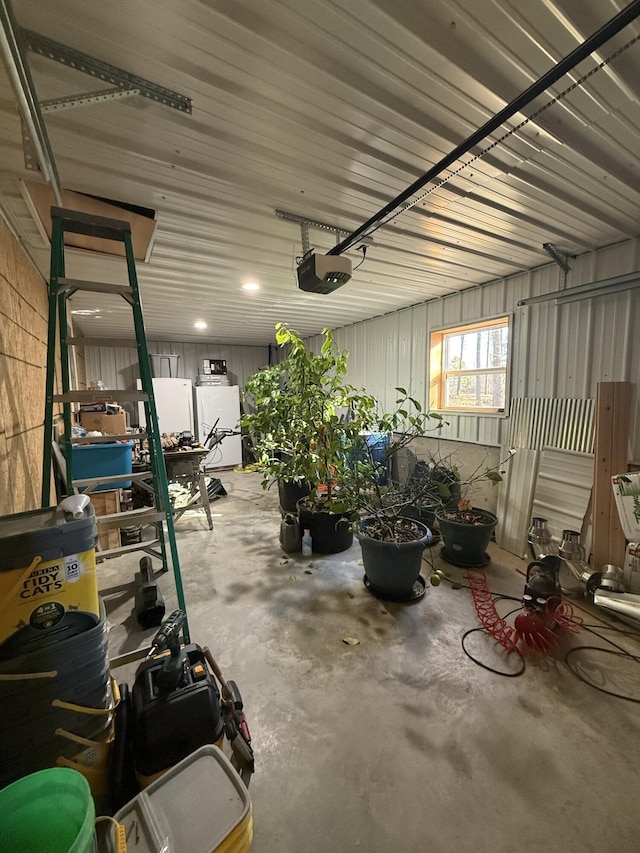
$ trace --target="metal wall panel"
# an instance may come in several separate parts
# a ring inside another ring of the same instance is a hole
[[[552,448],[546,448],[541,452],[531,511],[532,516],[546,517],[551,534],[557,545],[561,542],[563,529],[582,531],[588,510],[593,482],[593,468],[594,458],[592,454],[578,453]]]
[[[149,353],[160,354],[176,354],[180,356],[178,363],[178,378],[195,380],[198,374],[202,372],[202,361],[206,358],[223,359],[227,361],[230,383],[243,386],[247,377],[268,364],[268,347],[230,346],[202,343],[194,344],[190,343],[149,341]],[[123,389],[134,389],[139,375],[137,350],[133,347],[85,347],[86,371],[87,381],[102,380],[108,388]]]
[[[593,453],[595,429],[595,401],[591,399],[523,398],[517,398],[512,401],[510,412],[508,438],[509,446],[518,449],[532,449],[541,450],[546,446],[584,453]]]
[[[499,546],[521,557],[525,553],[527,532],[530,525],[531,510],[541,450],[519,449],[507,467],[505,477],[500,486],[498,496],[497,513],[500,521],[496,529],[496,540]]]
[[[519,300],[559,290],[561,280],[559,266],[550,264],[532,271],[515,275],[471,290],[422,303],[405,310],[336,330],[336,341],[350,350],[349,377],[353,384],[364,387],[388,405],[394,402],[393,384],[405,386],[426,405],[428,398],[428,342],[431,331],[451,325],[483,319],[505,313],[513,317],[511,352],[511,397],[595,399],[598,381],[629,381],[637,385],[640,381],[640,292],[633,290],[586,298],[574,303],[561,304],[551,300],[527,306],[518,306]],[[640,240],[628,241],[571,260],[572,270],[565,286],[572,287],[605,274],[610,277],[634,271],[640,263]],[[497,446],[508,446],[508,417],[449,415],[442,434],[446,438]],[[636,405],[633,413],[632,458],[640,459],[640,418]]]

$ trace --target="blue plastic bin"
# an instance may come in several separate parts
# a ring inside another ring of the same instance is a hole
[[[72,452],[73,480],[132,473],[132,455],[133,441],[108,443],[88,445],[72,445]],[[123,480],[100,485],[91,491],[110,490],[131,487],[131,480]]]
[[[373,462],[382,469],[378,482],[381,485],[386,485],[388,481],[389,468],[387,457],[387,452],[390,445],[391,437],[389,433],[370,433],[363,436],[369,449],[370,456]]]
[[[370,433],[368,434],[363,434],[367,445],[370,449],[371,455],[374,462],[386,464],[386,453],[390,445],[390,439],[391,437],[389,433]]]

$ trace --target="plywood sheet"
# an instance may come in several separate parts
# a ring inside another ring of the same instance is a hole
[[[629,434],[633,385],[628,382],[599,382],[597,389],[597,404],[594,484],[593,567],[598,571],[606,562],[620,566],[624,565],[626,544],[611,486],[611,477],[627,470]]]
[[[137,261],[149,261],[156,225],[156,220],[141,215],[115,205],[109,204],[69,190],[62,190],[62,207],[90,214],[127,221],[131,224],[134,255]],[[38,219],[39,229],[44,231],[50,241],[51,235],[51,206],[57,206],[50,185],[24,182],[24,188],[33,213]],[[68,233],[65,237],[65,243],[70,246],[108,254],[124,256],[124,246],[121,242]]]

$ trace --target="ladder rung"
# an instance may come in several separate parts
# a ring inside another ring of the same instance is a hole
[[[102,551],[96,551],[96,560],[101,561],[106,558],[137,551],[145,551],[153,548],[153,546],[158,545],[160,541],[159,539],[153,539],[151,540],[145,540],[141,542]]]
[[[73,487],[79,487],[96,484],[103,484],[116,483],[122,481],[131,481],[141,477],[141,474],[123,473],[121,474],[95,477],[91,478],[77,479],[73,480]]]
[[[60,289],[65,290],[73,289],[78,290],[111,294],[125,296],[133,296],[133,290],[131,286],[104,282],[64,278],[58,278],[58,284]]]
[[[141,391],[129,391],[117,389],[106,389],[99,391],[92,391],[74,390],[61,394],[57,394],[53,395],[53,401],[65,403],[77,402],[94,403],[120,401],[148,401],[148,394]]]
[[[69,442],[73,445],[86,444],[97,444],[108,443],[127,440],[133,440],[135,441],[147,439],[147,432],[142,432],[140,433],[121,434],[113,435],[89,436],[74,438]]]
[[[100,525],[102,529],[109,529],[132,526],[135,524],[152,524],[166,519],[165,513],[154,510],[144,509],[134,510],[96,516],[96,522]]]
[[[153,475],[151,471],[144,471],[122,474],[112,475],[108,475],[90,478],[76,479],[72,482],[74,486],[84,486],[96,484],[106,484],[116,482],[123,480],[131,480],[135,482],[152,479]]]
[[[81,346],[104,347],[129,348],[137,349],[137,344],[135,339],[121,339],[101,338],[67,337],[67,346]]]
[[[79,211],[56,207],[52,207],[51,212],[52,218],[59,218],[64,231],[123,242],[125,233],[131,232],[131,225],[127,221],[92,215]]]

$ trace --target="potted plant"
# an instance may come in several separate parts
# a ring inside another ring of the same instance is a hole
[[[473,550],[469,559],[474,559],[480,547],[483,558],[488,540],[476,546],[474,538],[478,536],[482,521],[487,523],[489,538],[498,519],[487,510],[475,510],[475,516],[470,515],[468,507],[462,500],[462,494],[467,494],[474,483],[485,479],[496,485],[503,478],[498,468],[477,469],[465,480],[461,479],[460,470],[451,457],[430,456],[429,461],[419,464],[405,484],[391,481],[386,488],[376,485],[375,472],[363,470],[363,479],[368,481],[354,501],[365,517],[361,522],[358,537],[362,548],[366,586],[381,597],[399,601],[411,601],[424,595],[424,581],[420,575],[423,549],[434,542],[432,527],[434,519],[453,556],[464,562],[469,551],[458,557],[458,539],[451,540],[447,522],[457,513],[453,523],[466,526],[471,532]],[[415,438],[434,428],[429,426],[429,419],[439,416],[419,410],[412,415],[407,412],[408,404],[414,407],[420,404],[410,397],[398,401],[400,407],[394,416],[386,416],[397,430],[404,427],[404,431],[396,434],[388,452],[393,454]],[[434,429],[439,429],[444,423],[440,420]],[[451,504],[456,500],[460,501],[460,506]]]
[[[310,529],[315,552],[334,553],[350,547],[354,539],[351,524],[354,510],[346,484],[353,476],[353,457],[361,450],[364,433],[373,419],[375,400],[371,395],[348,384],[346,378],[348,353],[337,348],[331,330],[325,328],[319,354],[312,352],[298,334],[282,323],[275,326],[278,346],[287,350],[285,358],[277,365],[259,373],[247,381],[246,389],[252,398],[255,411],[245,414],[241,421],[242,428],[252,435],[265,489],[275,482],[308,485],[308,494],[296,501],[301,530]]]
[[[287,389],[286,365],[282,363],[261,370],[247,378],[244,391],[244,414],[241,420],[242,433],[250,436],[254,443],[253,449],[258,458],[258,464],[263,474],[263,488],[269,488],[275,481],[278,486],[280,508],[283,515],[296,512],[297,501],[310,493],[311,485],[295,469],[298,460],[291,462],[296,452],[299,437],[295,433],[295,428],[300,425],[291,409],[291,401]]]
[[[419,484],[414,480],[402,485],[389,474],[389,461],[394,459],[400,450],[418,437],[422,437],[444,425],[441,415],[424,410],[418,400],[410,396],[404,388],[396,388],[400,394],[393,412],[378,416],[374,421],[376,434],[389,436],[383,463],[375,453],[375,444],[366,444],[364,458],[359,458],[353,469],[353,476],[346,485],[352,505],[356,507],[360,516],[357,537],[361,546],[365,571],[364,583],[371,592],[387,600],[408,601],[421,597],[424,593],[424,582],[420,577],[423,551],[434,539],[427,525],[412,512],[426,487],[425,483]]]
[[[403,511],[403,515],[421,521],[430,528],[434,526],[436,512],[443,507],[457,502],[461,496],[460,473],[459,468],[450,460],[436,459],[432,454],[428,460],[418,460],[407,482],[405,489],[410,503]]]
[[[485,478],[495,485],[502,481],[501,466],[507,462],[516,451],[512,450],[507,458],[497,466],[480,472],[475,472],[463,485],[463,494],[457,502],[439,508],[436,512],[435,519],[443,541],[442,555],[446,561],[458,566],[468,568],[486,565],[489,559],[486,550],[498,521],[497,515],[487,509],[472,506],[472,502],[466,493],[471,484]]]

